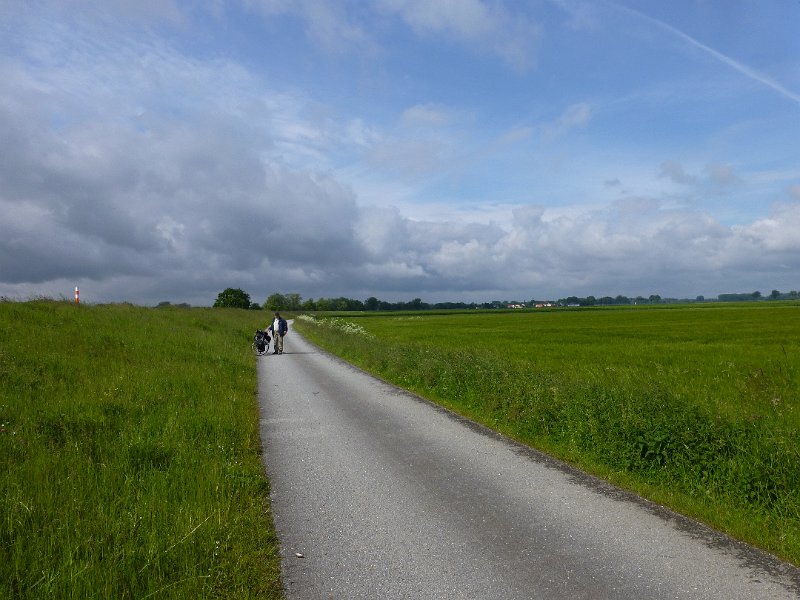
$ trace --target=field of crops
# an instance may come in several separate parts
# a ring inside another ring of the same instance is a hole
[[[255,361],[249,349],[252,332],[266,320],[263,312],[228,309],[139,308],[127,305],[93,306],[46,301],[21,303],[0,302],[0,598],[282,598],[277,546],[268,505],[268,486],[263,469],[258,428]]]
[[[788,559],[800,564],[800,303],[759,303],[740,305],[696,305],[675,307],[548,311],[533,312],[366,315],[298,321],[297,327],[324,347],[393,382],[523,441]]]

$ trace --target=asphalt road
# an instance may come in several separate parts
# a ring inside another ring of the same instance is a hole
[[[375,379],[312,346],[293,331],[286,336],[284,354],[258,358],[261,430],[275,522],[281,545],[284,585],[289,599],[609,599],[672,599],[775,600],[800,598],[800,570],[512,442],[403,391]]]

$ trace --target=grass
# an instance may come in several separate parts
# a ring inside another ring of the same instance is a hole
[[[41,301],[0,305],[0,598],[281,598],[280,569],[258,434],[255,363],[248,346],[254,329],[265,324],[263,312],[220,309],[140,308],[128,305],[97,306]],[[688,308],[366,316],[295,322],[296,328],[323,346],[384,377],[500,431],[800,564],[800,307],[796,302]]]
[[[140,308],[128,305],[94,306],[48,301],[20,303],[0,302],[0,559],[0,598],[281,598],[280,569],[258,433],[255,362],[249,348],[253,330],[264,323],[263,312],[224,309]]]
[[[392,382],[416,392],[499,431],[776,554],[800,565],[800,305],[794,302],[740,305],[494,313],[366,315],[359,317],[296,321],[296,328],[327,349]]]

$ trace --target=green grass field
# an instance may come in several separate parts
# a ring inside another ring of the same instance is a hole
[[[263,311],[74,305],[68,302],[0,303],[0,598],[281,598],[280,571],[258,436],[255,361],[248,347],[254,329],[266,323]],[[294,324],[316,342],[386,378],[494,428],[793,561],[800,562],[800,380],[800,305],[762,303],[750,305],[538,312],[352,316],[332,327],[299,320]]]
[[[338,319],[300,320],[295,325],[318,344],[376,374],[513,437],[796,563],[800,560],[800,303],[756,303],[744,305],[699,305],[671,307],[523,312],[492,312],[342,316]]]
[[[47,301],[0,304],[0,598],[282,598],[279,564],[258,433],[255,360],[249,349],[253,331],[267,321],[263,312],[226,309],[139,308],[127,305],[93,306]]]

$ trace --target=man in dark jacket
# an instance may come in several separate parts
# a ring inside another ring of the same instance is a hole
[[[268,326],[268,331],[272,332],[272,336],[274,339],[274,350],[273,354],[283,354],[283,337],[288,331],[288,326],[287,321],[280,316],[279,312],[275,312],[273,322]]]

